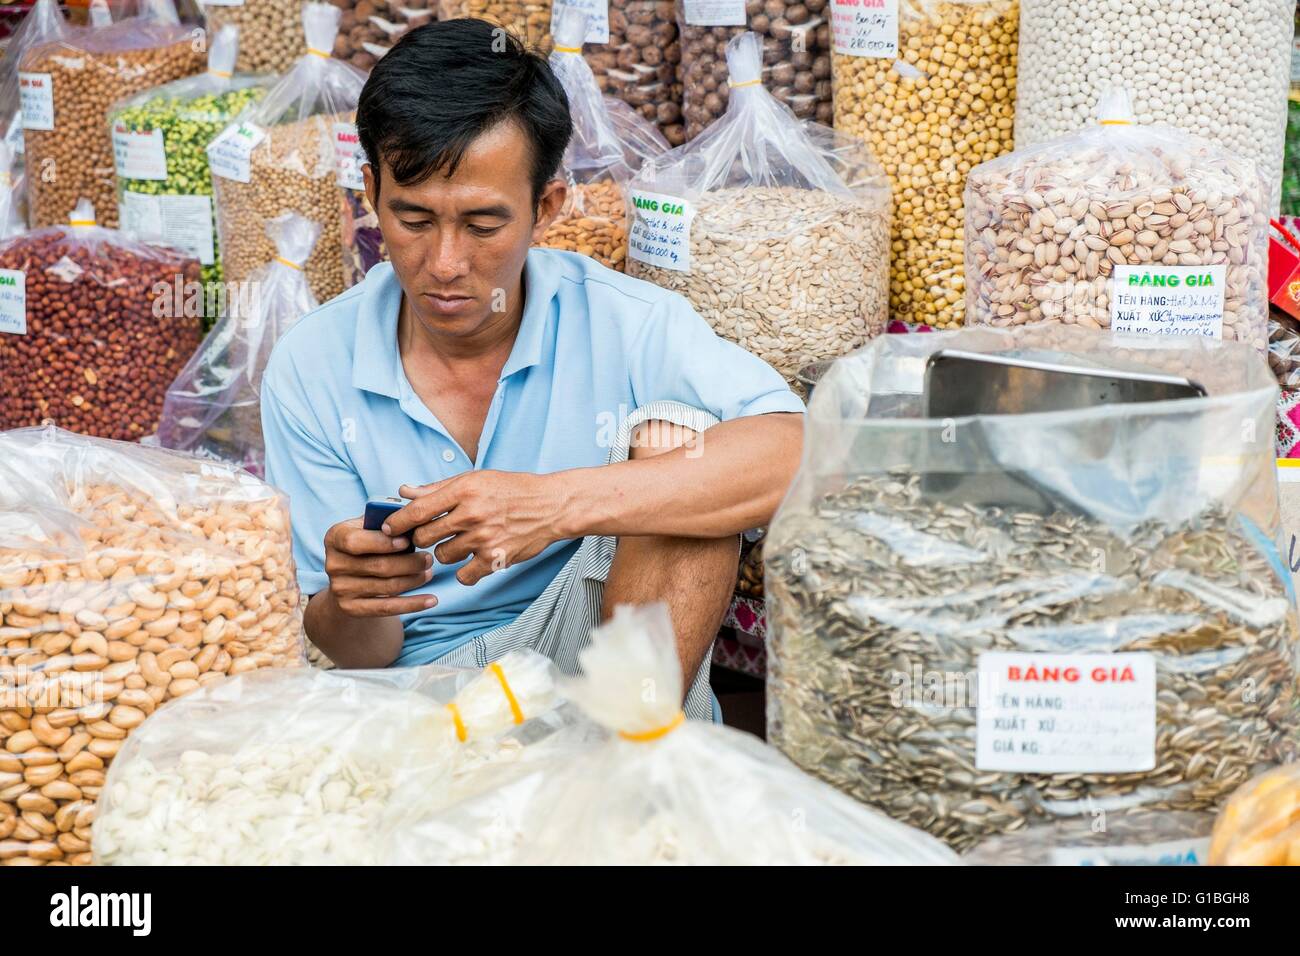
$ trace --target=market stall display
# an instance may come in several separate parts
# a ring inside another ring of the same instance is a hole
[[[728,49],[733,91],[725,116],[692,141],[645,165],[630,186],[629,273],[685,295],[717,333],[754,352],[793,382],[800,368],[815,360],[847,353],[883,331],[887,315],[890,190],[869,152],[799,121],[760,84],[762,46],[756,33],[737,36]]]
[[[1256,352],[1238,343],[1160,335],[1138,343],[1072,326],[1045,326],[880,337],[866,349],[837,363],[820,382],[810,405],[800,472],[771,526],[765,550],[769,637],[768,738],[800,766],[897,819],[924,828],[961,851],[988,837],[1104,808],[1111,816],[1138,809],[1213,811],[1250,775],[1294,757],[1297,742],[1297,619],[1276,540],[1278,510],[1272,434],[1276,385]],[[1209,397],[959,419],[927,417],[926,367],[940,349],[1040,359],[1113,373],[1178,371],[1204,386]],[[1033,719],[1056,717],[1056,731]]]
[[[529,760],[526,750],[552,745],[555,732],[574,724],[576,717],[556,696],[553,664],[535,652],[522,649],[478,673],[431,666],[372,671],[326,672],[312,668],[253,674],[213,687],[163,711],[125,742],[110,770],[94,825],[95,862],[114,865],[368,865],[383,862],[381,835],[410,815],[431,810],[452,799],[486,768]]]
[[[442,20],[468,17],[487,20],[504,28],[519,37],[529,47],[543,53],[549,53],[551,44],[552,0],[440,0],[438,16]]]
[[[9,143],[0,141],[0,243],[26,231],[26,225],[23,219],[23,209],[24,177],[20,171],[21,161]]]
[[[129,735],[163,704],[228,676],[263,668],[295,666],[301,659],[299,596],[292,559],[287,502],[280,493],[232,466],[46,428],[0,432],[0,668],[9,689],[0,705],[0,860],[4,863],[91,862],[91,824],[107,768]]]
[[[1295,12],[1294,0],[1182,0],[1176,7],[1162,0],[1021,0],[1020,82],[1016,105],[1016,148],[1031,147],[1087,126],[1099,96],[1119,77],[1132,86],[1136,119],[1140,124],[1166,123],[1215,142],[1227,150],[1255,162],[1265,180],[1268,211],[1278,208]]]
[[[568,98],[573,130],[560,170],[570,185],[563,210],[540,239],[538,245],[587,254],[608,267],[624,271],[627,248],[627,211],[623,188],[644,163],[666,152],[669,144],[656,129],[619,100],[603,96],[581,50],[587,28],[588,14],[573,6],[558,7],[553,24],[556,46],[549,61]]]
[[[213,191],[206,148],[235,116],[266,93],[274,78],[233,74],[239,43],[238,28],[228,24],[210,35],[207,72],[137,94],[112,106],[107,117],[114,150],[119,216],[123,233],[132,239],[176,247],[201,261],[204,286],[222,280],[212,196]]]
[[[276,250],[276,256],[248,279],[249,294],[236,298],[167,390],[156,438],[160,446],[228,461],[260,477],[264,474],[265,457],[260,406],[261,379],[275,344],[288,329],[318,304],[308,286],[303,268],[320,236],[321,225],[290,213],[267,222],[266,231]]]
[[[1126,91],[1109,90],[1097,107],[1097,123],[1084,130],[1000,157],[971,171],[966,192],[966,322],[1003,326],[1050,320],[1119,331],[1189,334],[1239,340],[1264,353],[1268,342],[1268,223],[1264,187],[1253,163],[1172,127],[1135,125]]]
[[[28,192],[29,220],[34,228],[63,223],[79,197],[91,199],[104,226],[114,229],[118,224],[117,192],[114,180],[114,144],[108,124],[109,109],[121,98],[204,71],[206,56],[202,32],[180,25],[170,0],[151,0],[142,14],[106,26],[71,30],[62,38],[31,47],[22,58],[20,70],[25,81],[22,104]]]
[[[1128,814],[1108,814],[1099,807],[1084,817],[1057,820],[1045,825],[992,837],[982,842],[961,858],[967,865],[1017,866],[1193,866],[1206,864],[1215,817],[1213,813],[1139,810]]]
[[[436,0],[329,0],[343,11],[338,35],[334,41],[333,55],[366,72],[409,30],[433,20],[436,15]]]
[[[222,266],[226,283],[243,282],[276,254],[264,228],[266,221],[291,211],[321,224],[323,236],[342,235],[335,155],[338,128],[350,124],[366,74],[322,51],[331,50],[341,15],[339,8],[323,3],[306,3],[301,11],[307,50],[289,71],[260,101],[249,106],[207,147],[215,195]],[[325,302],[345,290],[343,264],[337,244],[319,243],[305,267],[312,293],[318,301]]]
[[[282,0],[200,0],[208,30],[215,33],[227,26],[235,26],[240,32],[241,42],[234,70],[248,74],[282,74],[288,72],[302,54],[300,33],[301,9],[299,4]]]
[[[729,73],[729,43],[747,30],[760,36],[762,48],[762,85],[799,117],[830,125],[832,119],[830,3],[826,0],[747,0],[735,3],[715,3],[681,0],[677,9],[681,51],[681,69],[686,139],[693,139],[726,113],[731,90],[736,85]]]
[[[201,336],[199,314],[173,308],[176,289],[199,279],[199,263],[172,249],[132,242],[117,231],[96,226],[94,208],[83,199],[70,216],[70,224],[20,235],[0,245],[0,334],[0,368],[0,429],[36,425],[49,418],[61,427],[100,437],[137,440],[155,430],[167,386],[197,346]]]
[[[868,143],[891,180],[895,198],[891,254],[890,315],[900,321],[942,328],[962,325],[964,312],[963,243],[963,189],[970,169],[1011,150],[1017,82],[1017,35],[1019,11],[1018,0],[916,0],[900,4],[893,28],[880,32],[869,17],[859,24],[852,9],[837,11],[833,62],[834,128]]]
[[[628,104],[644,119],[655,124],[671,146],[681,145],[685,140],[682,107],[682,88],[680,76],[681,49],[673,0],[608,0],[608,39],[592,38],[583,53],[603,93],[616,97]],[[565,6],[556,2],[553,10],[557,12]]]
[[[605,731],[592,745],[483,775],[459,801],[395,831],[390,840],[391,861],[410,864],[485,863],[572,865],[953,864],[957,859],[937,841],[870,810],[805,775],[756,738],[730,728],[684,719],[682,672],[666,605],[618,608],[580,656],[582,677],[560,679],[561,693]],[[789,814],[798,807],[800,825],[792,827]],[[742,796],[743,812],[730,805]]]
[[[1215,825],[1208,861],[1214,865],[1247,866],[1281,865],[1300,866],[1300,765],[1293,764],[1269,771],[1243,785],[1228,802]]]
[[[1272,310],[1269,319],[1269,333],[1268,358],[1269,364],[1277,379],[1280,389],[1294,389],[1300,386],[1300,321],[1277,310]]]

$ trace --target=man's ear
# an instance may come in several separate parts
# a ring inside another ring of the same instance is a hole
[[[367,161],[361,166],[366,197],[372,209],[378,210],[379,188],[379,181],[374,171],[374,167]]]
[[[562,179],[557,178],[549,181],[544,187],[543,191],[538,200],[532,237],[534,243],[539,242],[547,230],[554,222],[563,209],[567,194],[567,183]]]

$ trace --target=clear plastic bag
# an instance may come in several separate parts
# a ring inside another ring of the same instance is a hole
[[[1246,866],[1300,866],[1300,764],[1291,764],[1268,772],[1244,784],[1230,799],[1215,824],[1209,859],[1211,865]]]
[[[1127,92],[1116,87],[1097,104],[1098,122],[1085,130],[1004,156],[971,170],[965,196],[967,323],[1005,326],[1049,320],[1096,328],[1176,334],[1198,334],[1241,341],[1264,353],[1268,343],[1267,260],[1269,226],[1264,185],[1252,162],[1169,126],[1135,126]]]
[[[1111,815],[1101,812],[1086,817],[1057,820],[1050,824],[990,838],[962,857],[964,863],[974,866],[1193,866],[1206,864],[1215,815],[1211,813],[1139,810],[1129,814]]]
[[[26,231],[26,226],[23,220],[23,194],[25,187],[20,154],[16,154],[9,142],[0,142],[0,242],[10,239]]]
[[[1277,309],[1270,309],[1269,328],[1268,361],[1281,389],[1294,389],[1300,386],[1300,321]]]
[[[550,35],[552,12],[552,0],[439,0],[439,19],[473,18],[486,20],[502,27],[519,37],[528,47],[542,53],[549,53],[552,40]]]
[[[236,298],[167,391],[156,440],[163,447],[229,461],[261,477],[264,473],[265,456],[260,413],[260,387],[263,373],[275,345],[289,328],[318,305],[308,286],[303,268],[322,232],[319,224],[289,213],[267,222],[265,231],[274,244],[277,256],[249,279],[249,296]]]
[[[836,137],[833,132],[800,121],[760,85],[762,50],[758,35],[748,32],[733,39],[727,48],[733,91],[725,116],[690,142],[643,166],[629,187],[632,197],[628,272],[685,295],[719,335],[731,339],[768,362],[793,383],[800,368],[816,360],[845,354],[884,330],[888,303],[890,186],[866,148]]]
[[[62,223],[79,197],[92,200],[104,225],[114,229],[118,224],[114,147],[108,124],[109,110],[119,99],[205,70],[206,43],[202,29],[181,26],[170,0],[150,0],[143,13],[102,27],[70,28],[63,38],[31,47],[23,57],[19,68],[29,81],[24,99],[24,130],[30,223],[36,228]]]
[[[100,437],[136,440],[155,431],[166,388],[201,340],[199,311],[186,309],[182,296],[187,282],[198,286],[200,264],[171,249],[129,241],[117,231],[96,226],[94,208],[84,199],[77,204],[67,226],[35,230],[0,244],[0,269],[8,270],[0,289],[0,381],[0,429],[36,425],[48,419],[62,427]]]
[[[0,861],[90,863],[91,822],[107,768],[131,732],[164,704],[236,673],[301,664],[301,617],[292,556],[287,500],[279,492],[233,466],[47,428],[0,432],[0,686],[5,692],[0,703]]]
[[[544,656],[525,650],[513,652],[481,673],[430,666],[369,671],[322,671],[312,668],[251,675],[219,685],[167,708],[125,743],[110,772],[94,825],[95,862],[119,865],[359,865],[381,863],[381,833],[400,826],[410,815],[430,812],[462,791],[485,769],[529,760],[528,750],[547,746],[557,731],[576,724],[576,713],[557,698],[554,667]]]
[[[602,95],[591,70],[582,54],[583,38],[587,31],[588,14],[574,6],[557,7],[553,22],[556,44],[549,61],[567,96],[574,130],[563,160],[563,172],[570,185],[564,209],[539,242],[541,246],[579,252],[622,272],[627,248],[627,209],[622,187],[645,162],[667,151],[668,143],[654,126],[644,121],[622,101]]]
[[[321,224],[324,236],[341,236],[341,207],[336,180],[335,145],[338,127],[349,124],[367,74],[329,55],[338,32],[340,10],[328,3],[306,3],[301,16],[308,50],[259,102],[250,106],[208,147],[216,203],[224,281],[242,282],[274,256],[274,248],[262,229],[266,221],[291,211]],[[324,303],[345,289],[342,258],[336,243],[320,243],[306,265],[309,284],[317,300]]]
[[[608,42],[594,38],[583,54],[595,76],[601,92],[618,98],[629,105],[642,119],[655,124],[671,146],[681,145],[686,139],[682,113],[682,87],[680,75],[681,50],[674,0],[608,0]],[[553,5],[552,23],[566,4],[558,2]]]
[[[768,739],[808,771],[900,820],[922,827],[961,851],[990,836],[1102,810],[1111,815],[1138,809],[1212,811],[1249,775],[1293,757],[1297,738],[1297,621],[1289,574],[1277,551],[1279,507],[1272,435],[1277,388],[1265,364],[1245,345],[1199,338],[1123,335],[1049,325],[886,336],[835,364],[817,384],[806,420],[803,462],[765,541],[768,642]],[[1208,397],[1024,414],[927,417],[927,366],[941,349],[1096,370],[1184,375],[1205,387]],[[1092,733],[1070,730],[1083,712],[1118,715]],[[1041,694],[1039,718],[1057,717],[1064,739],[1026,714]]]
[[[666,606],[619,607],[610,622],[594,630],[592,644],[580,654],[583,677],[561,679],[561,693],[605,730],[603,739],[583,749],[484,775],[460,801],[396,833],[389,841],[397,863],[494,863],[562,865],[681,864],[725,865],[866,864],[950,864],[957,859],[936,840],[885,818],[802,774],[758,739],[727,727],[684,720],[682,673]]]
[[[333,55],[367,72],[409,30],[431,21],[436,17],[436,0],[330,0],[343,11],[339,34],[335,41]]]

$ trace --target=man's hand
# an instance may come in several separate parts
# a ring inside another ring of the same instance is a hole
[[[329,594],[339,611],[348,617],[365,618],[389,617],[428,609],[437,604],[433,595],[398,596],[428,582],[432,576],[432,557],[428,553],[396,554],[409,544],[407,538],[395,538],[381,532],[363,530],[363,518],[355,518],[333,525],[325,535],[325,570],[329,578]]]
[[[400,495],[414,500],[385,521],[384,532],[395,536],[410,535],[418,547],[432,547],[439,562],[451,565],[473,556],[472,560],[456,573],[461,584],[472,585],[493,572],[530,559],[556,541],[578,536],[566,532],[566,518],[570,505],[569,494],[558,476],[494,471],[470,471],[427,486],[401,486]]]

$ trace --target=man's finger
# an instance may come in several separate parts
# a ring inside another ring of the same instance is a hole
[[[467,529],[455,510],[434,518],[423,525],[416,528],[409,535],[419,548],[429,548],[439,542]]]
[[[339,551],[333,551],[326,554],[325,569],[330,576],[341,575],[360,577],[389,578],[420,573],[432,566],[433,556],[427,553],[388,555],[352,555]]]
[[[490,555],[480,553],[471,561],[458,571],[456,577],[461,584],[471,586],[494,572]]]
[[[367,531],[362,526],[362,519],[358,518],[333,527],[327,535],[325,543],[327,547],[350,555],[389,554],[395,551],[403,551],[409,544],[409,538],[388,536],[381,531]]]
[[[398,493],[401,497],[411,499],[424,496],[462,477],[463,475],[459,474],[448,478],[425,484],[417,485],[403,484],[399,489]]]
[[[453,565],[467,558],[479,549],[467,534],[458,534],[440,543],[433,550],[433,554],[442,565]]]
[[[438,599],[431,595],[417,595],[419,596],[362,599],[352,599],[344,602],[343,610],[348,614],[355,617],[386,617],[417,612],[435,607]]]
[[[344,575],[337,575],[331,578],[330,587],[337,594],[345,598],[358,599],[391,597],[399,595],[428,583],[432,576],[432,569],[414,574],[385,578]]]
[[[383,527],[387,533],[395,536],[405,534],[411,530],[432,520],[449,511],[455,506],[456,490],[441,483],[432,492],[415,498],[410,503],[387,518]],[[403,485],[404,490],[410,490]]]

